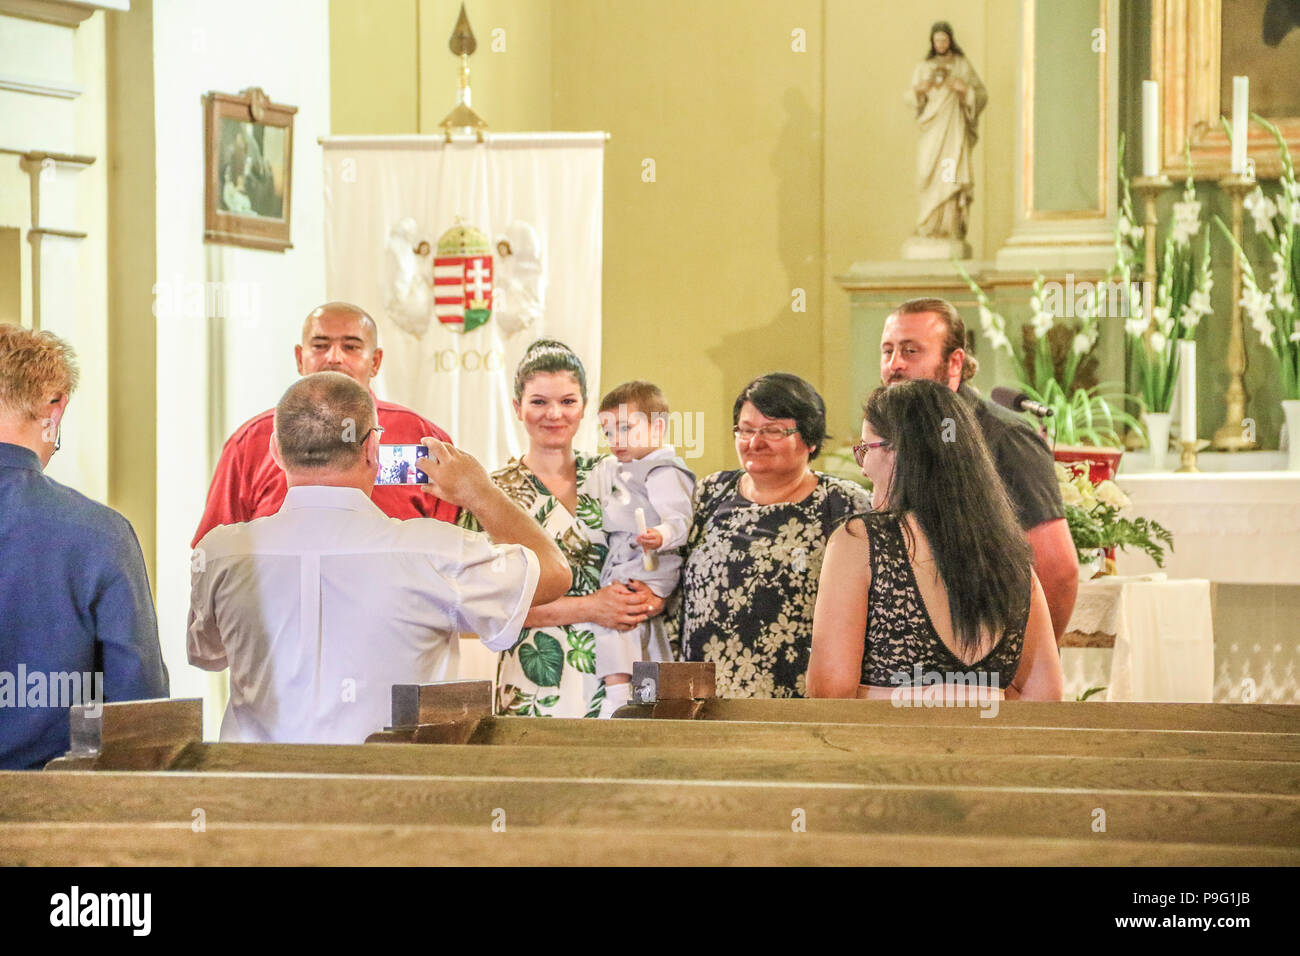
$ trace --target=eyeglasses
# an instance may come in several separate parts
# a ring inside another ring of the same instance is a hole
[[[774,426],[766,426],[756,429],[743,426],[733,426],[733,433],[737,439],[746,442],[751,442],[756,435],[760,435],[767,441],[773,442],[778,441],[795,433],[799,430],[797,426],[785,428]]]
[[[375,426],[368,430],[361,438],[360,443],[364,443],[368,438],[371,432],[375,432],[377,439],[382,440],[382,436],[386,428],[379,426]]]
[[[854,443],[852,447],[853,454],[856,461],[859,466],[863,464],[867,451],[871,449],[887,446],[890,443],[884,440],[873,442],[862,442]]]

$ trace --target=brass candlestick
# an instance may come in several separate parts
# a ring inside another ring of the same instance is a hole
[[[1244,386],[1244,376],[1246,365],[1241,304],[1242,286],[1242,271],[1239,257],[1234,253],[1232,260],[1232,299],[1228,355],[1229,385],[1225,393],[1226,412],[1224,422],[1214,433],[1213,448],[1225,451],[1239,451],[1255,449],[1257,443],[1247,437],[1243,423],[1248,399]],[[1241,246],[1243,235],[1243,199],[1256,188],[1257,182],[1253,174],[1229,174],[1220,181],[1220,187],[1230,194],[1232,205],[1232,232],[1237,248]]]
[[[1157,280],[1156,273],[1157,254],[1156,249],[1158,219],[1156,211],[1156,200],[1161,193],[1171,187],[1171,181],[1165,175],[1135,177],[1132,181],[1132,189],[1139,194],[1143,202],[1144,212],[1143,226],[1145,243],[1142,299],[1144,311],[1150,318],[1153,305]]]
[[[1193,441],[1182,440],[1180,444],[1182,450],[1180,464],[1177,473],[1200,473],[1197,460],[1198,453],[1210,446],[1210,441],[1203,439],[1197,439]]]

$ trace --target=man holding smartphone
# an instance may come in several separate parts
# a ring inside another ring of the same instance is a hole
[[[230,670],[230,698],[220,732],[222,741],[359,743],[389,722],[392,685],[455,679],[461,632],[474,632],[491,651],[514,645],[529,609],[559,599],[572,585],[568,563],[549,534],[490,481],[485,470],[472,456],[434,438],[424,439],[430,454],[416,461],[429,483],[414,490],[472,510],[487,533],[472,532],[432,519],[391,520],[371,501],[380,456],[373,400],[365,388],[342,374],[326,372],[305,376],[287,390],[274,413],[271,454],[284,473],[288,492],[277,514],[214,529],[204,537],[193,559],[188,642],[189,662],[208,671]]]
[[[265,411],[244,424],[227,440],[213,476],[203,516],[191,542],[193,548],[213,527],[247,521],[276,513],[284,501],[287,489],[284,473],[271,457],[269,440],[272,432],[274,410]],[[298,371],[303,377],[321,371],[341,372],[369,390],[371,380],[378,374],[383,357],[374,320],[360,306],[332,301],[313,310],[304,321],[302,343],[294,347]],[[372,501],[387,516],[404,519],[429,516],[454,523],[460,511],[454,505],[422,490],[417,484],[375,487]],[[402,405],[374,400],[384,444],[418,444],[426,435],[447,443],[452,440],[441,428]]]

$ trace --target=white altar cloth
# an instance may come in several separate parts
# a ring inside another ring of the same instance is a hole
[[[1069,654],[1089,653],[1085,636],[1114,638],[1106,699],[1113,701],[1202,702],[1212,701],[1214,674],[1214,650],[1209,581],[1203,579],[1169,580],[1160,574],[1135,578],[1114,576],[1082,583],[1062,647],[1063,663]],[[1104,646],[1094,640],[1090,646]]]
[[[1170,578],[1204,578],[1217,583],[1256,584],[1300,584],[1300,471],[1180,474],[1125,474],[1122,466],[1116,482],[1133,501],[1132,513],[1158,522],[1173,533],[1174,550],[1167,555],[1164,569]],[[1125,574],[1140,574],[1157,570],[1150,558],[1140,552],[1126,551],[1117,556],[1118,569]]]

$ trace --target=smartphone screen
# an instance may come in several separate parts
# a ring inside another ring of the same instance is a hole
[[[375,484],[382,485],[419,484],[427,483],[427,476],[416,467],[416,459],[428,456],[428,448],[421,444],[379,444],[380,462]]]

